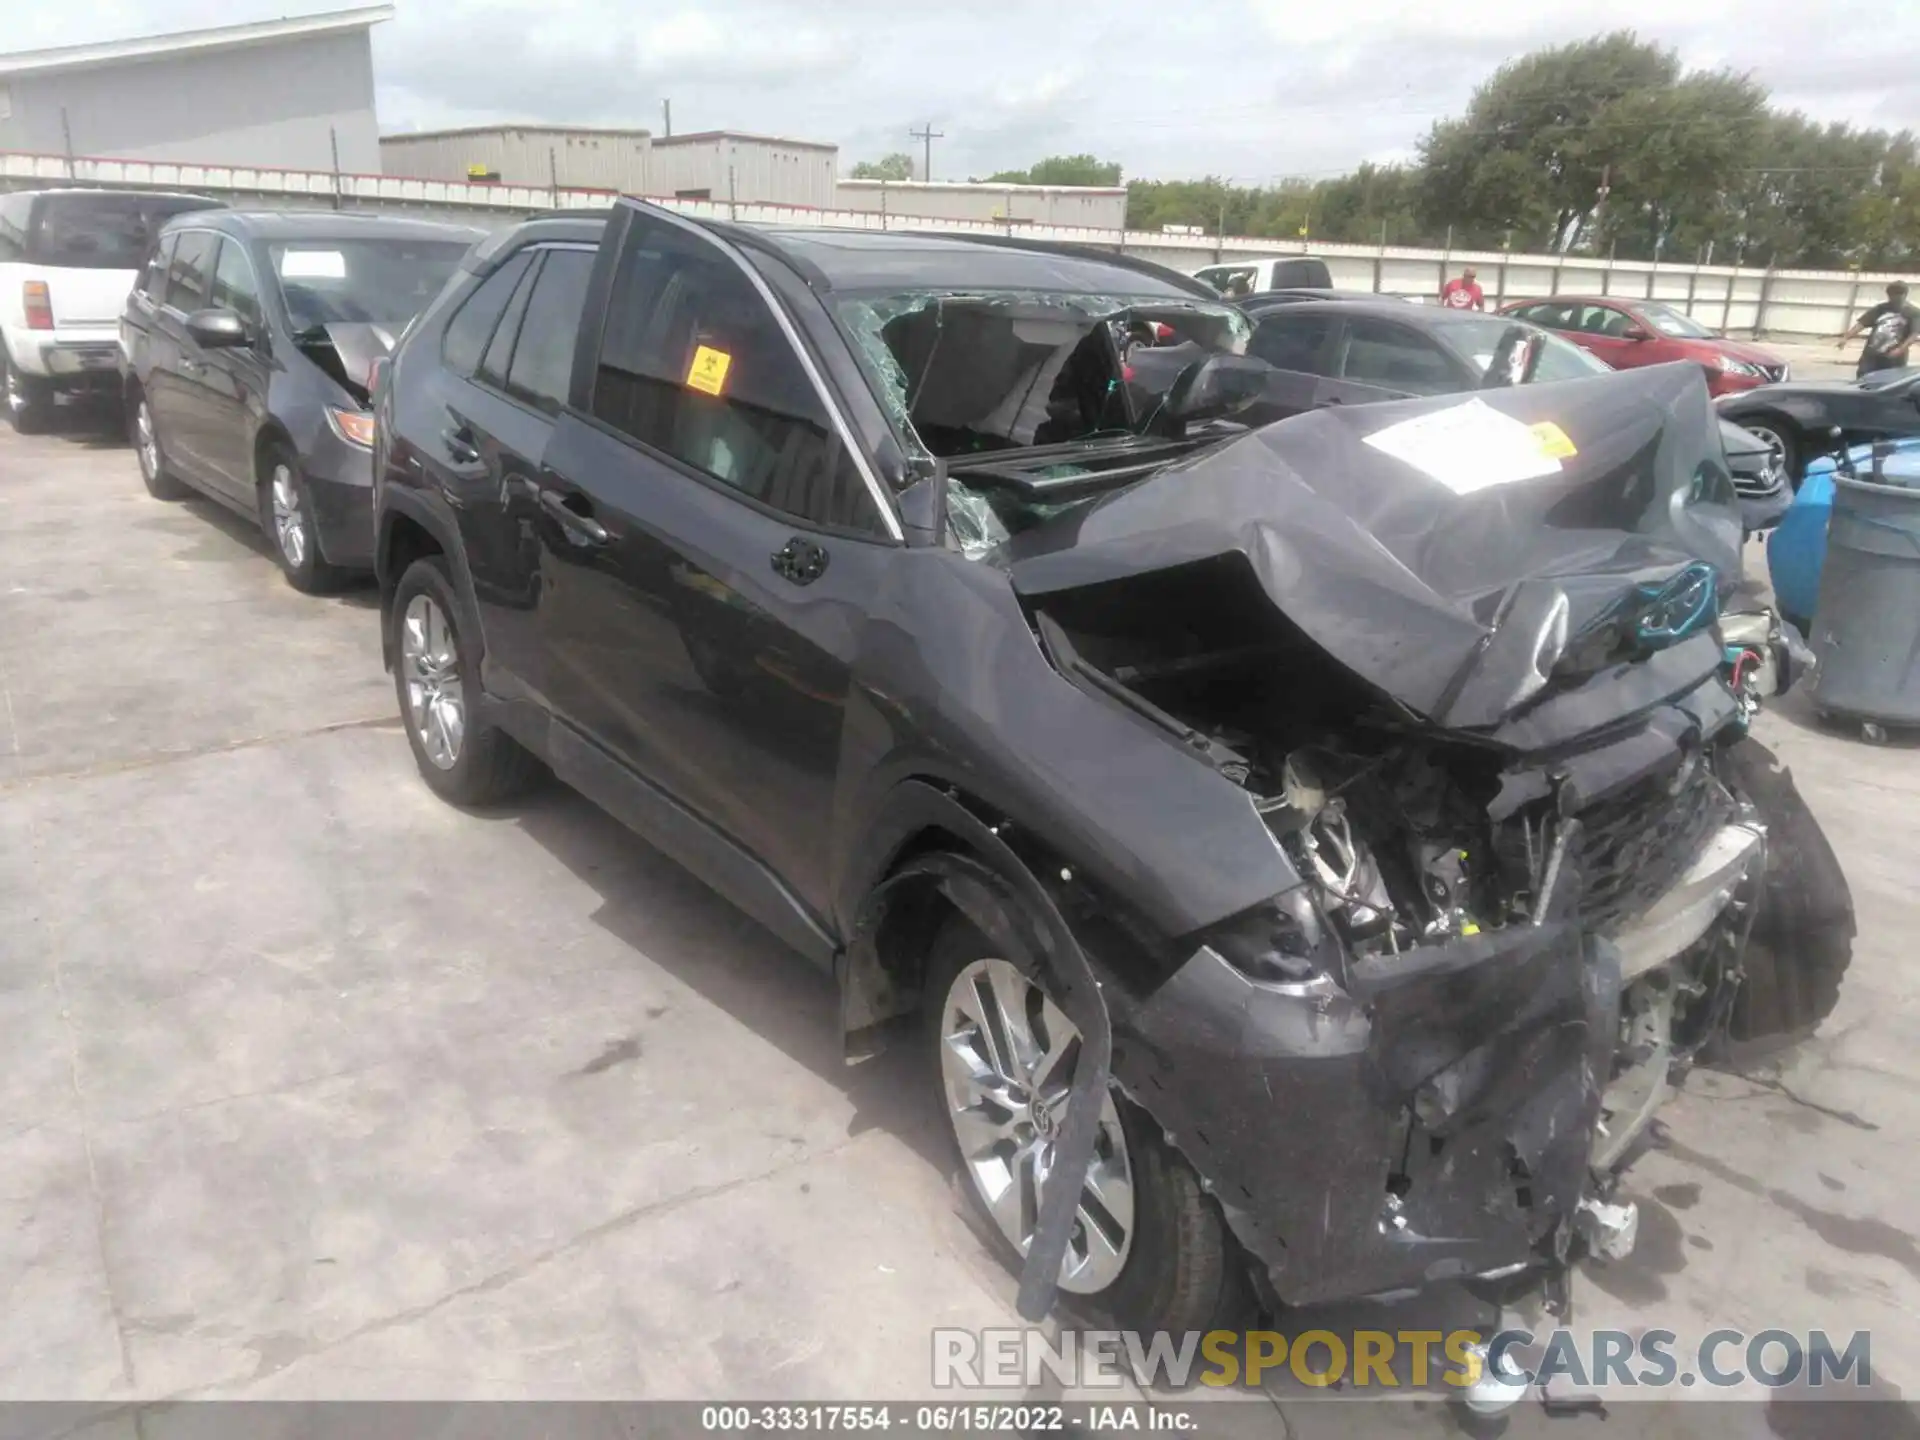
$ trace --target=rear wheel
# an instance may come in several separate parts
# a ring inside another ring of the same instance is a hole
[[[936,1087],[971,1203],[1012,1260],[1022,1259],[1031,1245],[1080,1051],[1080,1034],[1052,999],[957,916],[938,936],[930,958],[926,1016]],[[1104,1100],[1094,1153],[1058,1281],[1061,1290],[1092,1300],[1128,1328],[1181,1331],[1229,1328],[1252,1310],[1252,1294],[1242,1257],[1194,1170],[1167,1145],[1149,1118],[1111,1089]]]
[[[50,386],[40,378],[19,373],[0,347],[0,391],[3,395],[10,420],[16,432],[23,435],[35,435],[44,433],[52,427],[54,402]]]
[[[479,687],[474,652],[462,630],[451,584],[439,558],[426,556],[410,565],[397,585],[389,614],[397,698],[421,777],[437,795],[459,805],[483,805],[504,801],[530,787],[541,775],[539,761],[504,732],[478,719]]]
[[[1836,1007],[1844,974],[1849,967],[1856,924],[1848,881],[1818,822],[1795,787],[1790,771],[1761,743],[1750,739],[1738,743],[1728,756],[1730,779],[1768,827],[1766,874],[1744,961],[1745,979],[1734,1001],[1728,1034],[1738,1052],[1760,1053],[1808,1036]]]
[[[136,392],[129,413],[129,438],[135,450],[145,487],[154,498],[169,501],[182,499],[188,494],[187,488],[168,469],[155,418],[143,392]]]

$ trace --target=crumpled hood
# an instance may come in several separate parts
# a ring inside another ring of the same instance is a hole
[[[394,348],[401,325],[344,322],[325,325],[325,332],[338,357],[349,388],[364,402],[369,388],[369,380],[374,363],[390,354]]]
[[[1542,637],[1559,625],[1570,636],[1635,599],[1713,567],[1725,588],[1738,578],[1740,525],[1716,419],[1698,366],[1677,363],[1562,383],[1312,412],[1251,432],[1012,539],[1000,555],[1018,592],[1029,599],[1238,551],[1281,611],[1324,650],[1374,687],[1436,723],[1467,727],[1495,726],[1514,706],[1518,683],[1542,655]],[[1546,473],[1520,478],[1511,432],[1545,426],[1535,459],[1558,451]]]

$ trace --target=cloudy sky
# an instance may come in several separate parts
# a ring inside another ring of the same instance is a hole
[[[1621,25],[1676,47],[1688,64],[1751,71],[1782,104],[1825,120],[1920,130],[1920,5],[1910,0],[1398,0],[1126,0],[1071,6],[984,0],[916,7],[888,0],[471,0],[398,0],[398,18],[374,30],[381,125],[390,130],[517,120],[658,127],[662,98],[672,98],[675,130],[741,128],[839,143],[844,164],[910,146],[908,128],[932,121],[936,179],[1022,166],[1043,155],[1086,151],[1121,162],[1129,178],[1226,174],[1245,184],[1339,172],[1361,161],[1403,158],[1434,119],[1459,112],[1474,86],[1506,57]],[[11,0],[0,48],[29,49],[341,8],[348,0]]]

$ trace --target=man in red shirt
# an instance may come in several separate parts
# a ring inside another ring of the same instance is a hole
[[[1440,293],[1440,304],[1448,308],[1484,310],[1484,293],[1476,281],[1476,270],[1471,266],[1467,266],[1460,277],[1446,282]]]

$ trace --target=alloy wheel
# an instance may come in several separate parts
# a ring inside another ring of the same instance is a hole
[[[152,414],[144,398],[137,403],[135,419],[135,441],[138,457],[145,477],[149,480],[157,479],[160,472],[159,449]]]
[[[450,770],[458,762],[464,737],[464,697],[459,670],[458,654],[449,620],[431,596],[418,593],[410,599],[402,618],[401,655],[407,700],[408,721],[427,758],[437,769]]]
[[[1759,425],[1747,425],[1746,429],[1756,438],[1764,443],[1769,453],[1765,468],[1765,475],[1768,480],[1785,479],[1787,466],[1787,447],[1784,438],[1772,428]]]
[[[289,565],[297,571],[304,563],[309,542],[306,519],[301,506],[299,489],[289,466],[283,463],[274,465],[271,481],[271,502],[276,542]]]
[[[942,1085],[948,1112],[971,1181],[1000,1231],[1023,1257],[1031,1246],[1081,1048],[1081,1035],[1058,1007],[1008,961],[990,957],[972,962],[957,974],[942,1004],[940,1029]],[[1098,1293],[1113,1284],[1125,1266],[1134,1232],[1134,1189],[1126,1141],[1111,1091],[1103,1099],[1095,1147],[1059,1277],[1060,1288],[1076,1294]]]

